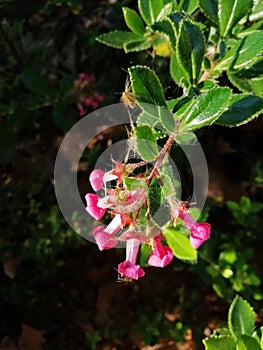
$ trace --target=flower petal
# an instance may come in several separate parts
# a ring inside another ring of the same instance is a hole
[[[99,169],[96,169],[92,171],[90,175],[89,180],[94,191],[97,191],[101,189],[104,185],[104,181],[103,181],[105,173],[103,170]]]
[[[133,279],[138,280],[138,278],[143,277],[145,274],[144,270],[138,265],[132,264],[130,261],[126,260],[125,261],[119,264],[118,267],[118,271],[120,274]]]
[[[111,234],[105,232],[104,227],[105,226],[97,226],[93,231],[93,235],[98,246],[98,247],[101,251],[105,249],[110,249],[114,247],[118,244],[118,240],[113,237],[115,236],[109,235]]]

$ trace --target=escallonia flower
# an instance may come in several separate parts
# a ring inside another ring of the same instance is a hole
[[[151,252],[148,260],[148,264],[151,266],[160,267],[162,268],[166,266],[170,263],[174,256],[172,251],[170,247],[162,245],[161,239],[159,237],[155,237],[154,239],[153,248],[152,252]]]
[[[126,243],[126,260],[122,262],[118,265],[118,273],[123,277],[125,277],[129,279],[133,279],[138,280],[138,278],[143,277],[145,274],[144,270],[139,266],[141,265],[136,265],[137,258],[139,250],[140,244],[140,240],[136,239],[132,238],[134,239],[128,239]]]
[[[179,212],[179,216],[182,220],[183,221],[183,225],[191,232],[190,237],[190,242],[193,248],[198,249],[210,236],[211,225],[209,223],[203,222],[196,222],[189,212],[184,211],[180,210]]]

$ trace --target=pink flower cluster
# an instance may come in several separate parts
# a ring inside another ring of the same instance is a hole
[[[97,226],[93,231],[93,236],[100,250],[109,249],[115,247],[119,241],[126,241],[126,259],[118,265],[118,272],[123,278],[135,280],[145,275],[144,271],[137,263],[137,257],[141,243],[145,243],[151,246],[152,249],[148,259],[148,265],[162,268],[168,265],[173,258],[173,253],[170,247],[163,244],[164,238],[160,229],[153,225],[148,224],[148,229],[144,232],[138,227],[137,222],[141,207],[145,205],[147,209],[148,191],[147,186],[140,186],[128,191],[123,182],[124,171],[121,163],[115,162],[115,168],[110,172],[105,172],[99,169],[92,171],[89,179],[92,187],[96,192],[104,188],[104,196],[100,197],[94,193],[89,193],[85,196],[86,202],[86,210],[91,216],[97,220],[101,220],[107,211],[113,218],[106,228],[102,225]],[[190,237],[190,243],[195,248],[199,248],[202,243],[210,237],[210,224],[203,222],[199,223],[194,220],[187,210],[182,209],[178,212],[184,226],[191,232]],[[106,183],[110,181],[115,181],[117,185],[113,188],[107,189]]]
[[[79,78],[74,81],[74,88],[72,89],[72,93],[77,96],[78,100],[77,105],[79,111],[79,115],[82,116],[86,114],[87,112],[86,107],[91,107],[95,110],[104,99],[104,97],[96,92],[95,90],[94,92],[95,75],[93,74],[80,73],[78,77]]]

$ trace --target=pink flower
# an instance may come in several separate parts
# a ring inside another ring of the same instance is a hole
[[[148,264],[152,266],[159,267],[164,267],[170,263],[174,256],[172,250],[167,246],[163,246],[160,239],[159,238],[155,238],[154,241],[154,248],[150,255],[149,259],[148,260]]]
[[[93,82],[95,81],[95,75],[93,74],[89,74],[89,75],[85,73],[80,73],[79,75],[79,79],[84,81]]]
[[[120,214],[117,214],[107,227],[105,230],[104,226],[97,226],[93,231],[93,235],[98,246],[98,247],[101,251],[105,249],[109,249],[114,247],[117,245],[118,241],[114,236],[121,228],[122,227],[121,216]]]
[[[106,232],[105,233],[104,226],[97,226],[93,231],[93,235],[96,242],[98,246],[99,250],[109,249],[114,247],[117,245],[118,241],[115,237]]]
[[[136,265],[136,262],[140,244],[140,241],[137,239],[128,239],[126,243],[126,260],[118,265],[118,272],[122,275],[129,278],[136,279],[136,280],[139,278],[144,276],[145,274],[144,270],[139,266],[141,265]]]
[[[100,169],[96,169],[92,171],[90,175],[89,180],[94,191],[98,191],[99,190],[104,186],[105,186],[106,182],[107,182],[118,179],[116,175],[112,175],[110,172],[106,172]]]
[[[87,205],[86,208],[87,212],[93,217],[97,220],[99,220],[103,217],[107,210],[107,208],[102,208],[98,206],[98,202],[99,198],[96,194],[90,193],[88,193],[85,197]]]
[[[106,173],[102,170],[100,169],[96,169],[92,171],[90,175],[89,180],[94,191],[98,191],[99,190],[103,187],[104,183],[103,178],[105,174]]]
[[[183,221],[184,226],[190,231],[191,231],[190,238],[190,242],[193,248],[197,249],[198,248],[209,238],[210,234],[211,225],[205,222],[199,222],[201,223],[196,222],[192,216],[188,213],[187,213],[180,211],[179,216]]]

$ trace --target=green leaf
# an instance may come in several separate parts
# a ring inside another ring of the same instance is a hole
[[[189,238],[183,234],[177,229],[176,229],[169,228],[165,229],[163,233],[167,240],[169,246],[172,250],[174,255],[179,259],[181,260],[192,264],[197,262],[197,251],[191,246]]]
[[[173,5],[173,1],[157,0],[151,1],[153,0],[138,0],[138,4],[140,13],[146,24],[149,25],[153,24],[155,22],[160,21],[172,11]]]
[[[246,300],[241,297],[237,295],[234,299],[230,307],[228,317],[228,326],[231,333],[234,338],[237,339],[241,338],[242,335],[246,335],[251,336],[253,332],[254,328],[254,312],[252,308]]]
[[[176,40],[174,27],[170,20],[164,20],[163,21],[155,23],[150,27],[156,32],[163,33],[169,38],[171,48],[174,49],[175,49],[176,44]]]
[[[148,193],[149,205],[149,211],[151,216],[153,217],[160,207],[161,203],[162,197],[161,187],[156,177],[154,177],[154,178],[150,185]]]
[[[175,122],[174,118],[172,114],[167,108],[163,107],[158,107],[160,118],[160,120],[163,126],[168,132],[173,133],[175,130]]]
[[[147,126],[138,126],[135,128],[135,132],[136,140],[137,150],[142,159],[146,161],[153,161],[158,155],[158,149],[156,141],[153,132],[151,128]]]
[[[206,350],[236,350],[236,345],[234,339],[229,336],[216,336],[214,335],[210,337],[203,340],[204,345]]]
[[[258,77],[251,78],[247,77],[248,70],[242,70],[240,71],[234,72],[228,71],[227,74],[229,79],[233,85],[237,87],[240,91],[253,93],[258,96],[263,96],[263,74],[256,76]],[[251,69],[252,71],[254,66],[252,66]]]
[[[142,17],[147,25],[153,24],[156,20],[158,16],[158,15],[162,9],[163,5],[163,0],[157,0],[153,1],[149,0],[138,0],[138,5],[140,13]]]
[[[263,98],[262,98],[248,94],[240,94],[238,95],[233,95],[231,98],[228,110],[223,113],[216,122],[218,124],[231,127],[234,126],[238,126],[246,123],[250,121],[261,113],[263,112]]]
[[[238,341],[237,346],[237,350],[262,350],[261,346],[260,345],[257,341],[257,340],[252,337],[246,335],[242,335]]]
[[[210,1],[204,0],[199,0],[199,4],[200,8],[204,13],[213,23],[217,23],[218,21],[217,11],[218,7],[218,0],[208,0]]]
[[[231,90],[228,88],[214,88],[199,96],[192,102],[185,113],[184,112],[185,116],[182,121],[179,128],[180,131],[183,132],[190,130],[194,130],[211,124],[217,120],[221,114],[225,111],[228,106],[231,93]]]
[[[253,21],[258,20],[263,18],[263,4],[262,0],[254,0],[253,2],[254,4],[251,12],[249,17],[249,21]]]
[[[223,70],[234,69],[236,70],[246,68],[246,69],[250,67],[254,64],[262,57],[263,45],[263,32],[255,32],[245,37],[240,41],[235,44],[226,54],[223,58],[217,65],[215,68],[215,71],[219,71]]]
[[[136,34],[141,35],[143,35],[145,32],[145,28],[143,22],[141,18],[137,13],[137,12],[127,7],[124,7],[122,8],[125,21],[129,29]]]
[[[120,49],[122,48],[129,43],[134,42],[145,40],[143,36],[136,34],[132,32],[116,30],[117,31],[112,31],[101,35],[97,37],[96,38],[97,41],[109,46]]]
[[[172,78],[175,82],[177,84],[182,87],[187,88],[189,87],[188,75],[186,74],[181,66],[178,61],[178,59],[175,53],[172,53],[170,63],[170,73]]]
[[[218,0],[218,14],[220,33],[221,37],[225,38],[233,27],[246,15],[247,15],[252,7],[253,3],[253,0]]]
[[[184,1],[180,1],[180,2],[177,9],[178,11],[182,12],[182,11],[190,15],[191,14],[197,9],[198,5],[198,0],[182,0]]]
[[[147,186],[144,180],[140,179],[138,179],[131,177],[124,177],[123,181],[125,186],[128,191],[132,191],[138,188],[146,188]]]
[[[188,20],[184,20],[181,24],[177,44],[177,53],[178,61],[184,70],[189,82],[196,85],[199,75],[205,52],[205,42],[204,37],[202,31],[198,25],[193,23]]]
[[[139,260],[141,268],[142,267],[148,266],[148,262],[149,256],[152,250],[152,249],[149,245],[145,244],[141,244],[140,251]]]
[[[165,97],[164,99],[163,89],[161,84],[156,74],[149,68],[145,66],[133,66],[128,69],[130,77],[132,88],[135,95],[138,100],[138,104],[143,103],[147,103],[162,106],[166,106]]]
[[[125,52],[126,53],[130,52],[134,52],[143,51],[151,47],[152,45],[151,41],[147,38],[143,38],[143,39],[127,43],[125,43],[123,47]]]

